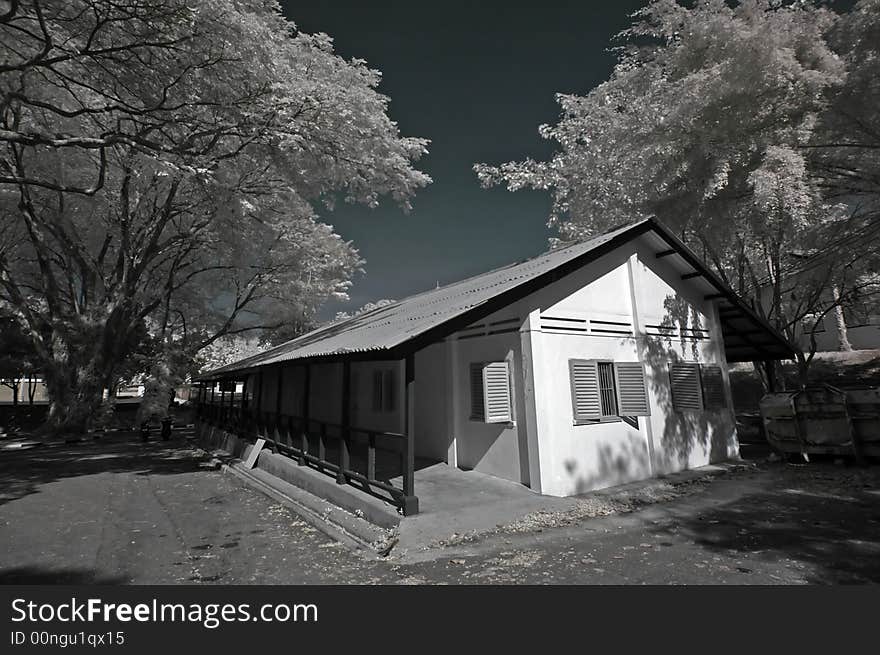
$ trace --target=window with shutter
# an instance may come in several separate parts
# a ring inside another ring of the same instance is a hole
[[[513,420],[509,368],[508,362],[491,362],[489,363],[472,363],[470,369],[471,420],[492,423],[510,422]]]
[[[704,407],[709,410],[718,409],[726,407],[726,400],[724,390],[724,385],[722,371],[721,367],[717,365],[701,365],[701,379],[702,383]]]
[[[485,422],[490,423],[509,422],[513,420],[512,413],[509,370],[508,362],[494,362],[486,364],[483,369],[483,377],[485,416]]]
[[[594,422],[599,420],[603,417],[599,382],[598,362],[593,360],[569,360],[570,380],[574,423]]]
[[[477,421],[485,421],[485,408],[483,390],[482,375],[483,363],[472,363],[470,369],[470,388],[471,406],[470,419]]]
[[[675,411],[702,411],[703,403],[699,364],[693,363],[674,363],[669,365],[672,404]]]
[[[590,360],[569,360],[569,366],[574,424],[592,423],[625,417],[646,416],[650,415],[644,365],[639,362],[617,362]]]
[[[650,411],[646,385],[644,365],[640,362],[615,362],[614,367],[616,378],[616,384],[618,411],[620,416],[650,416]]]

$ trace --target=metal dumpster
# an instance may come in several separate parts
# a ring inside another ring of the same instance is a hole
[[[767,394],[760,401],[761,414],[768,441],[773,448],[782,453],[818,454],[851,455],[859,459],[863,456],[880,456],[880,388],[844,390],[826,384],[797,391]]]

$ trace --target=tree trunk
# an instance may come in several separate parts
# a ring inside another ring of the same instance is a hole
[[[115,402],[118,391],[119,385],[118,379],[114,379],[107,388],[107,393],[108,401]]]
[[[104,389],[115,379],[119,363],[127,361],[140,338],[138,328],[142,327],[135,319],[133,309],[124,305],[117,305],[101,323],[82,321],[71,329],[54,332],[50,340],[51,350],[38,363],[43,373],[49,399],[49,408],[45,429],[52,433],[75,433],[85,431],[101,416]]]
[[[848,332],[842,305],[840,303],[840,294],[837,286],[833,286],[832,289],[833,298],[836,304],[834,310],[838,340],[838,348],[840,351],[849,352],[853,350],[852,346],[848,339]]]
[[[52,433],[80,433],[86,431],[92,421],[97,415],[103,401],[103,377],[93,368],[78,369],[75,365],[67,364],[56,364],[55,369],[44,375],[49,397],[49,409],[45,428]]]

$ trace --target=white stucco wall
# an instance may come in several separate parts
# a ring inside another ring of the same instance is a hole
[[[709,330],[710,339],[700,341],[678,338],[646,336],[646,361],[650,363],[649,384],[652,406],[651,422],[654,440],[655,460],[655,474],[664,474],[727,459],[739,453],[723,343],[715,306],[689,285],[681,283],[679,273],[654,257],[652,252],[640,251],[637,275],[637,302],[644,324],[656,324],[674,314],[680,314],[680,309],[669,309],[676,304],[687,309],[686,325]],[[726,397],[726,408],[699,412],[678,412],[673,410],[668,377],[668,362],[681,361],[721,365]]]
[[[521,347],[518,329],[522,319],[509,311],[502,311],[479,323],[486,324],[499,320],[518,318],[517,324],[507,324],[506,328],[515,331],[499,334],[462,338],[474,332],[465,330],[457,334],[455,375],[453,389],[457,406],[453,432],[456,450],[457,464],[460,468],[475,470],[506,479],[527,484],[529,479],[526,433],[523,413],[524,403],[522,389]],[[512,388],[513,421],[506,423],[485,423],[471,419],[470,380],[470,367],[472,363],[488,362],[507,361],[510,367]]]
[[[673,411],[669,392],[668,363],[681,360],[724,365],[722,344],[714,323],[714,307],[697,292],[689,292],[679,273],[656,259],[653,250],[641,249],[636,242],[629,248],[622,248],[521,301],[537,315],[528,330],[534,379],[536,448],[540,466],[540,485],[532,485],[543,493],[562,497],[726,459],[738,452],[725,371],[728,409],[709,412],[683,413]],[[638,419],[638,429],[622,421],[574,426],[567,360],[576,358],[645,362],[651,416]],[[659,324],[677,315],[688,316],[684,326],[709,329],[711,339],[698,341],[692,339],[561,333],[548,328],[547,317],[570,317],[633,323],[638,334],[646,324]],[[630,287],[630,267],[635,283]],[[628,267],[630,255],[638,256]]]

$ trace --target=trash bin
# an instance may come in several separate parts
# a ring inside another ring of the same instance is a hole
[[[855,390],[845,390],[826,384],[793,392],[768,394],[761,399],[760,407],[768,441],[773,448],[784,454],[801,453],[806,459],[809,454],[852,455],[860,462],[863,455],[880,455],[880,393],[877,389]]]

